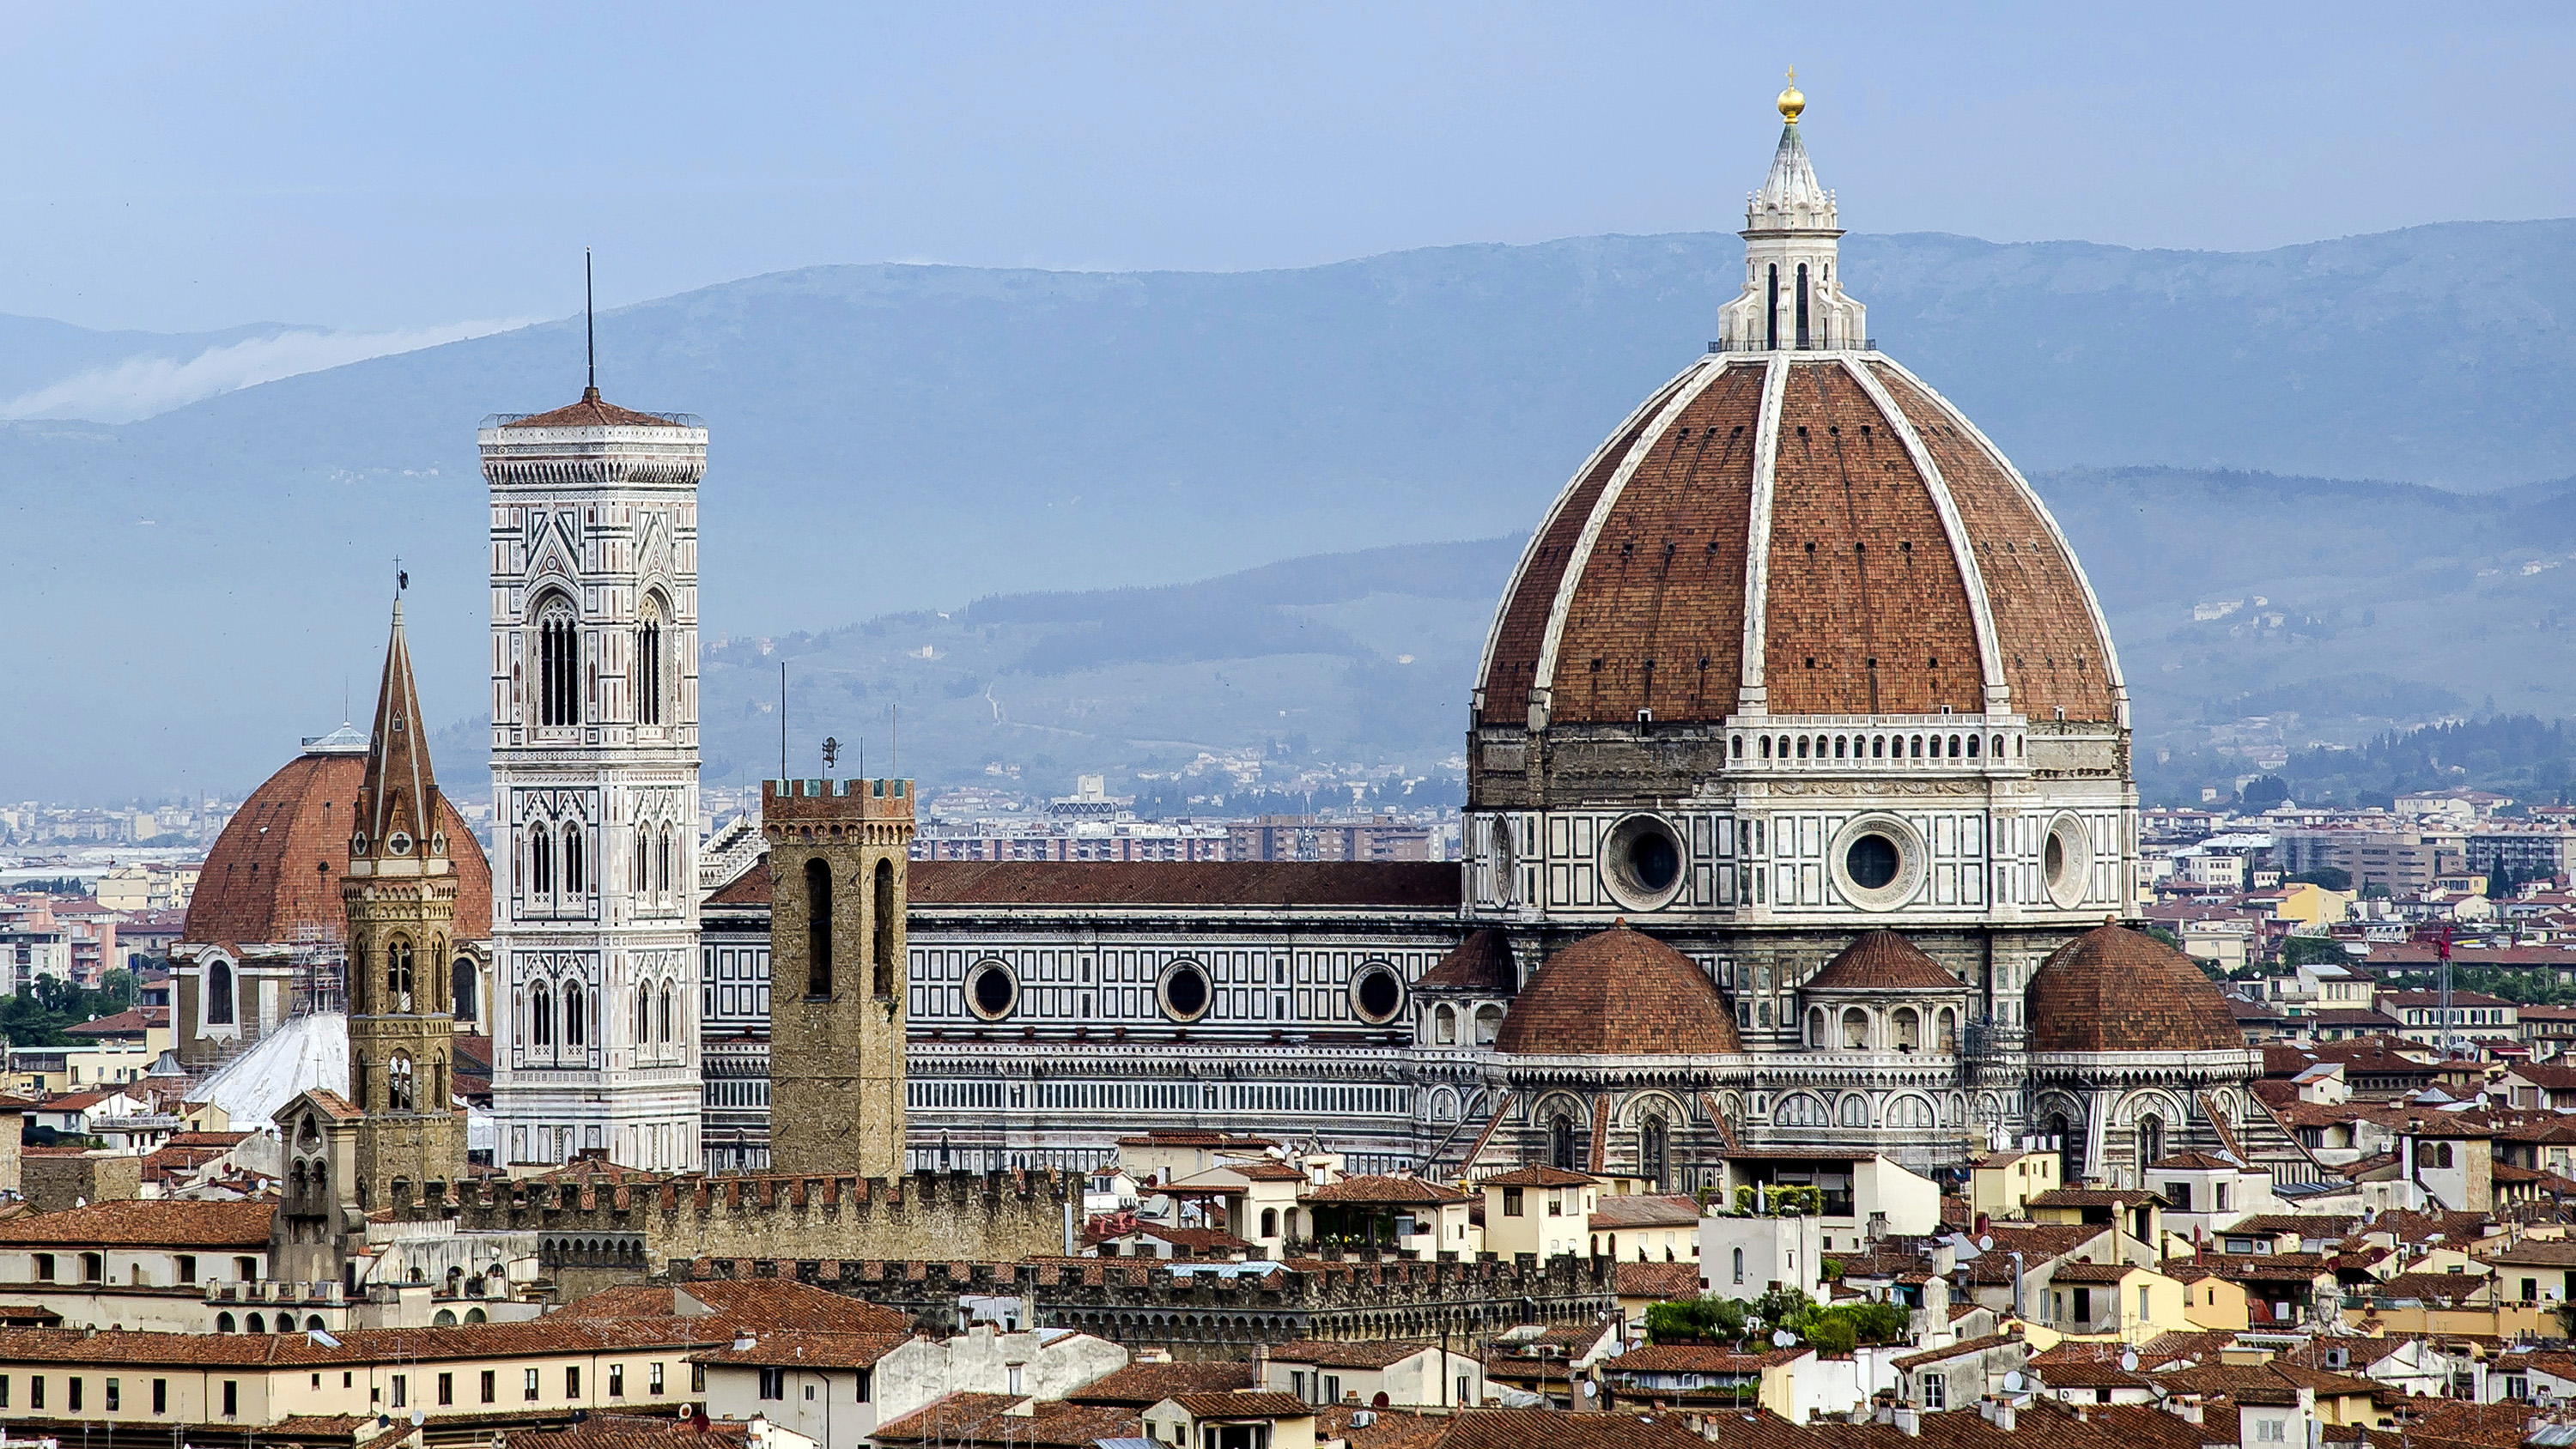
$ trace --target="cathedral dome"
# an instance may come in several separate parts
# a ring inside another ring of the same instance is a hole
[[[2140,932],[2106,924],[2061,947],[2043,962],[2025,993],[2030,1049],[2033,1053],[2178,1052],[2243,1049],[2245,1040],[2222,993],[2189,957]]]
[[[255,790],[226,825],[206,860],[183,922],[182,941],[193,944],[286,944],[301,941],[340,941],[345,933],[340,877],[349,858],[353,816],[367,765],[365,734],[347,727],[308,742],[306,749]],[[442,795],[439,816],[459,884],[453,920],[467,939],[485,935],[491,918],[490,868],[471,828]]]
[[[1494,619],[1478,680],[1476,724],[1486,727],[1717,723],[1734,716],[2017,715],[2126,726],[2126,701],[2107,624],[2068,542],[2026,480],[1964,414],[1868,339],[1864,308],[1840,288],[1835,197],[1817,183],[1795,124],[1788,126],[1765,184],[1747,206],[1745,292],[1720,310],[1720,341],[1650,396],[1573,476],[1539,524]]]
[[[1992,714],[2125,724],[2125,701],[2108,630],[2072,551],[2035,493],[1964,415],[1901,366],[1874,352],[1710,354],[1656,392],[1573,478],[1540,524],[1495,618],[1480,680],[1481,725],[1719,723],[1757,701],[1772,715]]]
[[[1552,1056],[1595,1055],[1610,1056],[1732,1054],[1742,1050],[1733,1016],[1721,994],[1696,964],[1670,947],[1623,925],[1579,939],[1553,954],[1511,1003],[1494,1044],[1503,1053]]]

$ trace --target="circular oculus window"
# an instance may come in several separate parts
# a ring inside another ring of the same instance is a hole
[[[2091,860],[2091,844],[2088,832],[2081,818],[2068,812],[2051,821],[2042,849],[2042,884],[2051,902],[2061,909],[2073,909],[2081,904],[2085,895]]]
[[[386,849],[396,856],[406,855],[410,852],[413,842],[406,832],[398,830],[388,836],[385,841]]]
[[[1916,893],[1923,871],[1921,842],[1912,828],[1897,817],[1872,814],[1851,820],[1838,832],[1832,844],[1829,863],[1837,890],[1852,904],[1866,910],[1890,910],[1902,906]]]
[[[1384,963],[1373,963],[1366,966],[1354,976],[1351,991],[1354,1010],[1360,1018],[1372,1024],[1383,1024],[1394,1019],[1402,1008],[1404,997],[1403,983],[1395,971]]]
[[[1664,907],[1677,897],[1684,881],[1684,847],[1673,827],[1659,816],[1640,813],[1620,819],[1604,837],[1601,860],[1602,875],[1613,897],[1629,910],[1644,911]]]
[[[975,1016],[988,1021],[1000,1020],[1008,1016],[1015,1008],[1020,987],[1015,974],[1008,965],[999,961],[985,961],[969,970],[965,985],[966,1005]]]
[[[1195,962],[1179,961],[1167,968],[1157,985],[1158,1002],[1167,1018],[1183,1022],[1195,1021],[1207,1013],[1212,1003],[1213,994],[1207,975]]]

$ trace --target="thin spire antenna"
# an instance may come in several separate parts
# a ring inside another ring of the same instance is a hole
[[[787,742],[787,665],[783,658],[781,662],[779,708],[781,747],[781,767],[779,779],[783,782],[789,778]]]
[[[592,267],[592,254],[589,246],[585,249],[586,401],[597,401],[596,372],[595,310],[593,298]]]

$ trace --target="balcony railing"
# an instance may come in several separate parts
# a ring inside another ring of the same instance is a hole
[[[1806,341],[1784,340],[1776,344],[1753,341],[1710,340],[1707,345],[1707,353],[1758,353],[1778,351],[1814,352],[1823,351],[1879,351],[1875,338],[1839,339],[1812,337]]]

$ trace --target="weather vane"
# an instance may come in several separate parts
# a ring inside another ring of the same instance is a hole
[[[834,766],[841,747],[836,738],[828,737],[822,743],[821,747],[825,770],[828,774]]]
[[[407,590],[408,575],[402,567],[398,554],[394,561],[396,565],[397,579],[397,593],[399,594]]]

